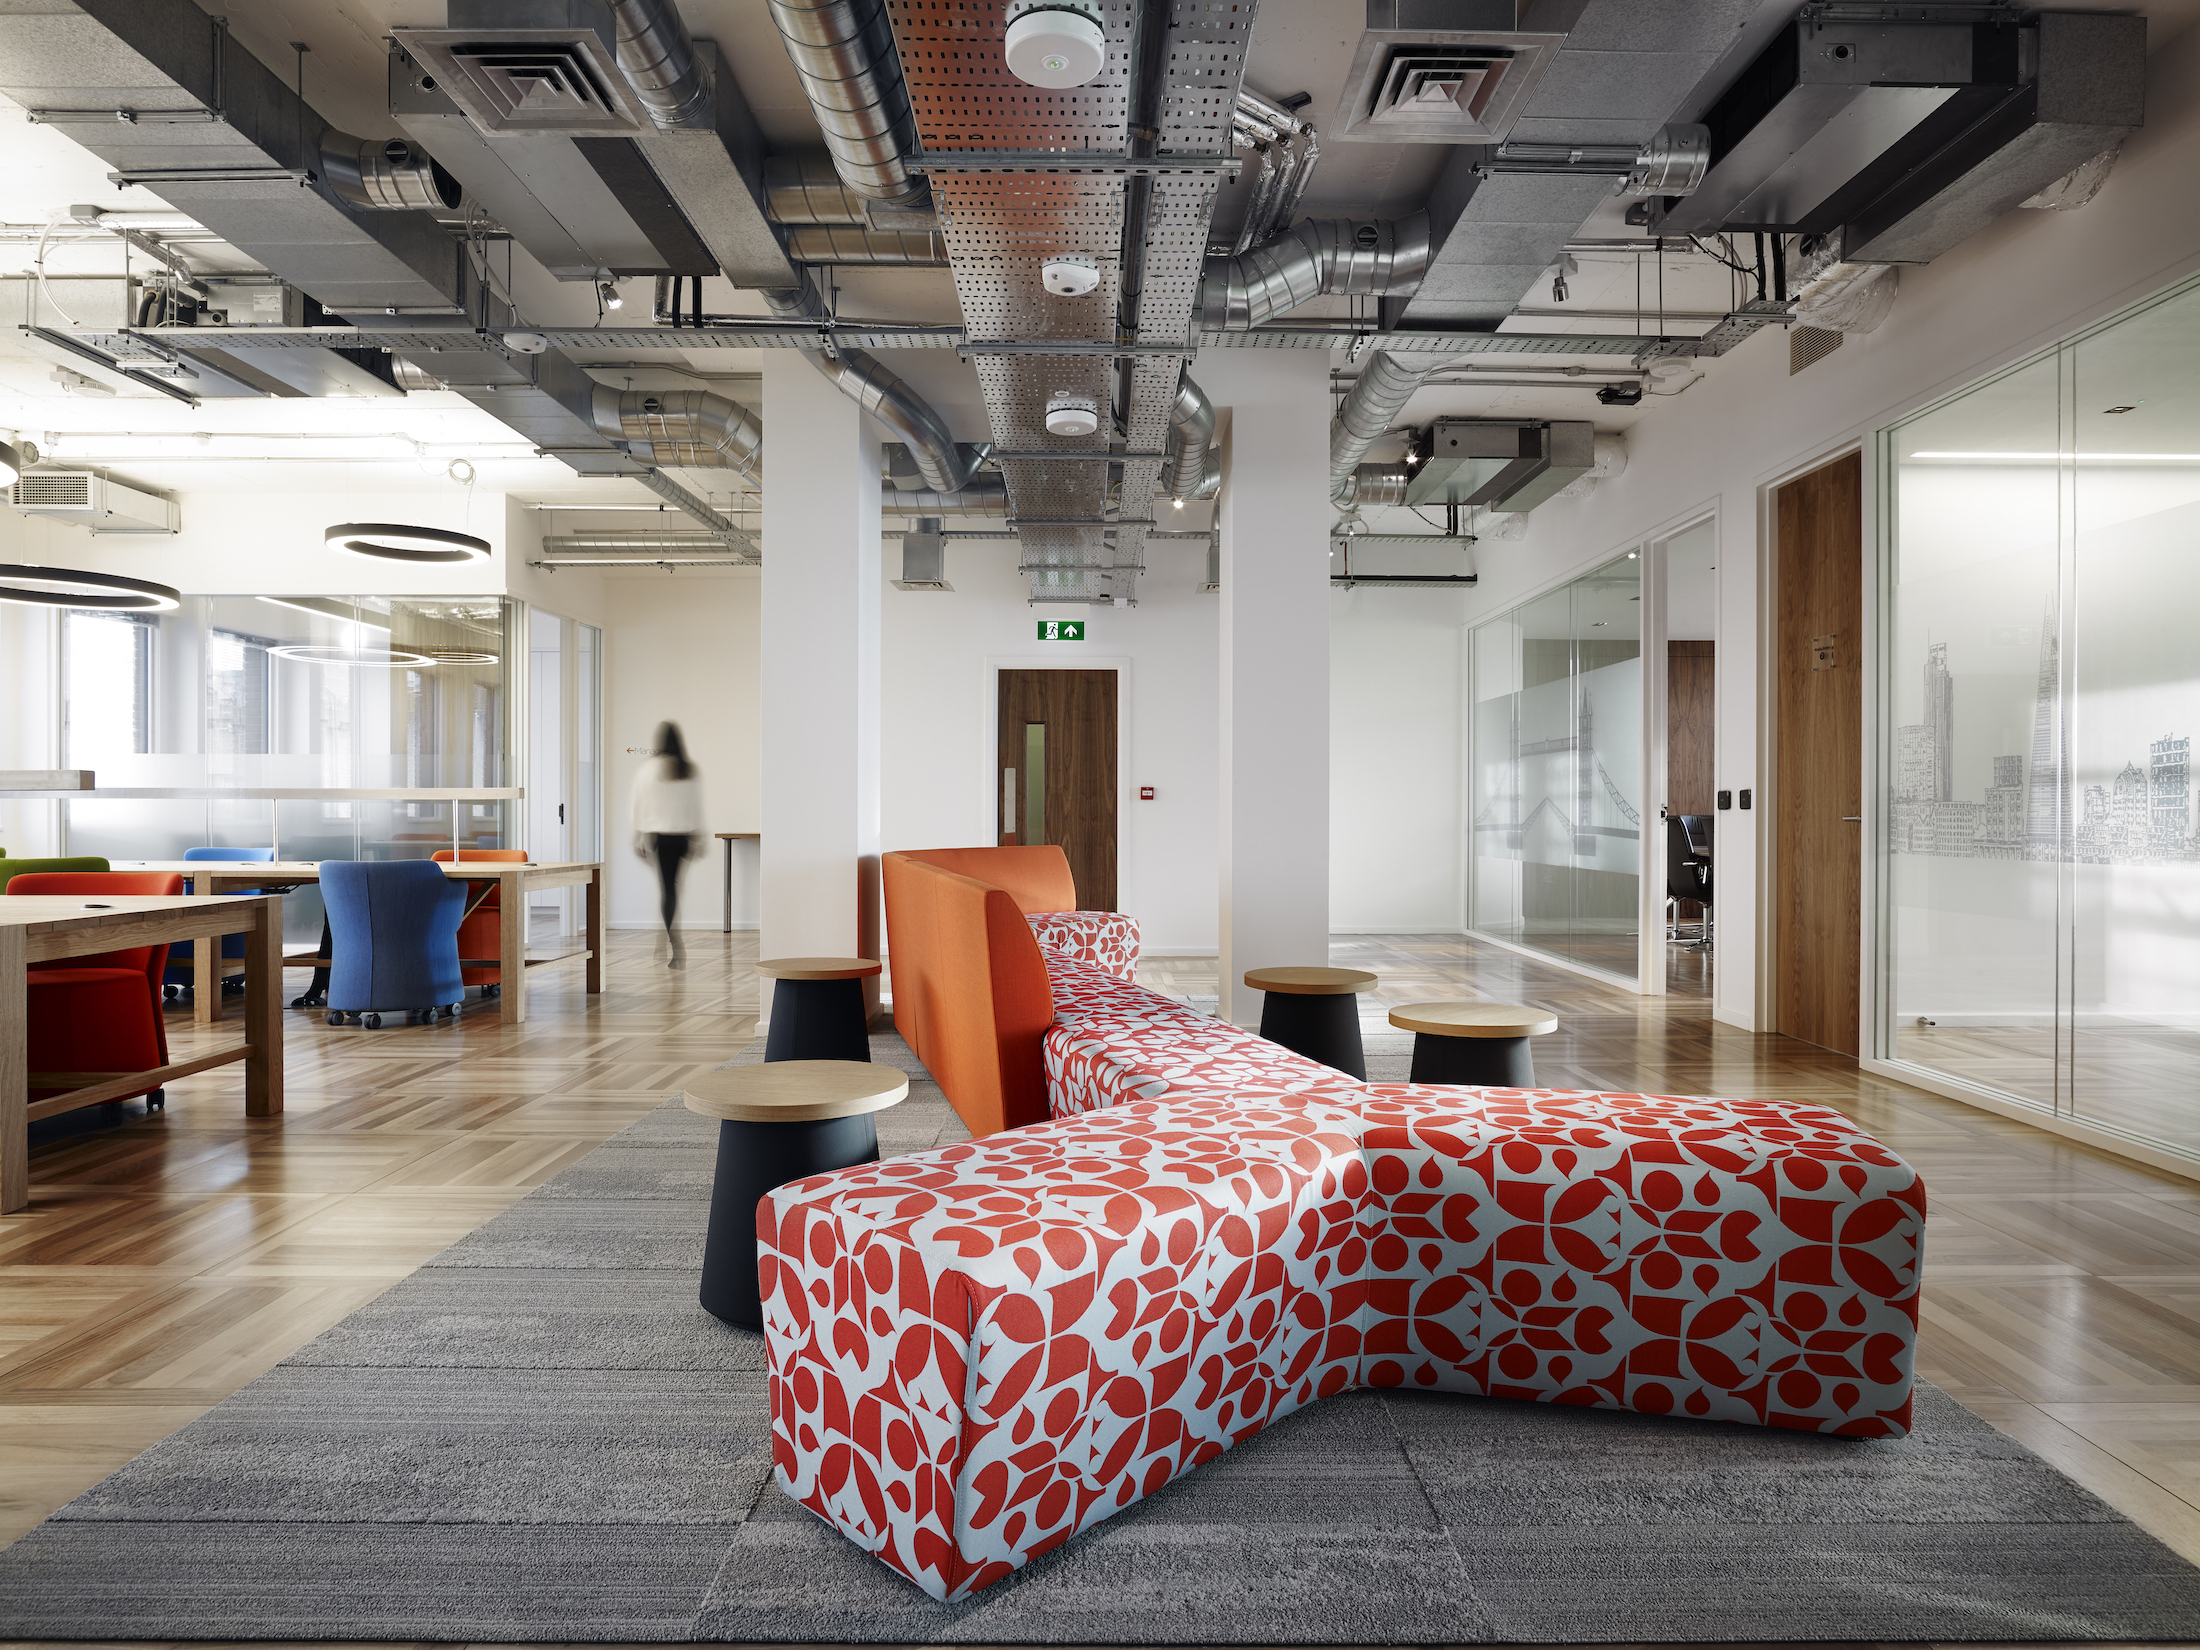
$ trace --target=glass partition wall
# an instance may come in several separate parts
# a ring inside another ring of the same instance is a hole
[[[2188,284],[1882,433],[1883,676],[1879,766],[1882,812],[1877,1055],[2137,1140],[2200,1155],[2200,871],[2190,757],[2200,713],[2200,391],[2189,366],[2200,352],[2200,290]]]
[[[1630,981],[1638,976],[1644,756],[1640,561],[1630,553],[1471,630],[1469,930]]]
[[[93,769],[101,788],[163,789],[494,788],[509,785],[508,635],[514,604],[497,597],[435,598],[188,597],[177,611],[132,616],[70,608],[61,616],[64,766]],[[451,801],[284,800],[94,799],[65,803],[67,850],[119,859],[169,859],[196,845],[276,847],[292,859],[423,857],[457,839],[471,846],[499,846],[512,834],[509,802]]]

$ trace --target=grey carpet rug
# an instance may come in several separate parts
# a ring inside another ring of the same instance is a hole
[[[868,1642],[926,1644],[1376,1644],[1855,1640],[2161,1640],[2200,1637],[2200,1573],[2021,1446],[1928,1387],[1909,1441],[1864,1443],[1722,1425],[1423,1394],[1353,1393],[1313,1407],[960,1606],[939,1606],[788,1500],[772,1482],[761,1339],[711,1320],[694,1298],[716,1126],[670,1103],[0,1552],[0,1639]],[[964,1136],[958,1121],[897,1038],[879,1037],[874,1054],[913,1073],[911,1099],[881,1117],[882,1149],[906,1152]],[[1370,1037],[1371,1074],[1402,1077],[1409,1038]]]

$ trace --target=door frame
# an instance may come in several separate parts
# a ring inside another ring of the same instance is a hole
[[[1657,529],[1643,540],[1643,619],[1641,629],[1644,670],[1644,795],[1646,811],[1655,795],[1659,825],[1651,830],[1647,811],[1642,846],[1639,976],[1644,995],[1668,995],[1668,947],[1664,938],[1666,897],[1664,810],[1669,806],[1667,765],[1669,756],[1668,549],[1672,540],[1705,525],[1711,527],[1715,556],[1722,542],[1720,511],[1711,503]],[[1712,703],[1714,774],[1722,773],[1717,692]],[[1713,603],[1714,659],[1722,631],[1715,578]]]
[[[1116,723],[1117,739],[1116,764],[1116,909],[1134,913],[1139,909],[1131,856],[1126,851],[1130,813],[1132,661],[1129,657],[1078,653],[1066,659],[1053,654],[986,655],[983,665],[986,692],[985,731],[991,829],[984,841],[987,846],[1000,841],[1000,780],[998,774],[1000,674],[1003,670],[1113,670],[1117,681]],[[1077,644],[1069,644],[1064,651],[1073,651]]]
[[[1862,632],[1858,640],[1862,668],[1859,794],[1862,800],[1858,941],[1859,1063],[1871,1056],[1877,1029],[1873,964],[1880,936],[1878,860],[1882,827],[1875,776],[1883,759],[1879,729],[1883,585],[1878,568],[1880,486],[1870,433],[1850,434],[1782,467],[1758,483],[1757,658],[1758,709],[1752,837],[1756,862],[1754,1018],[1758,1032],[1783,1033],[1778,1017],[1779,864],[1777,831],[1769,826],[1778,810],[1779,489],[1855,453],[1860,462],[1858,570]]]

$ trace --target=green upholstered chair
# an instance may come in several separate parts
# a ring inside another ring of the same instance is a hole
[[[53,872],[106,872],[112,870],[108,858],[97,856],[76,856],[72,857],[7,858],[4,865],[0,865],[0,891],[4,891],[6,882],[18,875]]]

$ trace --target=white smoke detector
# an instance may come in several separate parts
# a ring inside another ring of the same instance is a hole
[[[1087,254],[1061,254],[1043,261],[1041,274],[1043,283],[1049,292],[1061,296],[1083,296],[1093,291],[1099,283],[1100,275],[1096,259]]]
[[[1084,437],[1094,435],[1099,427],[1097,404],[1091,396],[1060,392],[1050,397],[1047,406],[1045,420],[1048,431],[1054,435]]]
[[[1064,7],[1043,7],[1026,11],[1008,24],[1005,39],[1005,62],[1012,73],[1028,83],[1048,89],[1063,89],[1086,85],[1098,76],[1105,64],[1105,33],[1099,21],[1083,11]]]

